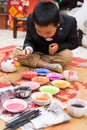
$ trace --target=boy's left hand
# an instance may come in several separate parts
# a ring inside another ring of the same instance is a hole
[[[57,43],[53,43],[49,45],[49,54],[53,55],[54,54],[58,51],[58,44]]]

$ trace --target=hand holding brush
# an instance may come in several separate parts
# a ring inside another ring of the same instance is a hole
[[[22,53],[22,55],[26,58],[27,58],[28,67],[29,67],[29,72],[31,69],[29,66],[29,61],[29,57],[31,53],[31,50],[29,48],[25,48]]]
[[[31,53],[30,49],[26,47],[22,52],[22,55],[25,57],[29,57]]]

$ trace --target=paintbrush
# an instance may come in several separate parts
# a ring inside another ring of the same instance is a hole
[[[31,113],[31,110],[27,110],[23,112],[19,115],[13,119],[10,120],[7,124],[8,124],[19,118],[23,115],[28,114],[30,111]]]
[[[24,125],[30,121],[30,120],[39,116],[41,114],[39,113],[35,113],[35,115],[30,116],[32,117],[27,118],[23,121],[20,121],[22,122],[15,124],[17,125],[15,125],[10,128],[14,128],[12,129],[14,130]]]
[[[9,130],[7,129],[12,130],[14,130],[24,125],[30,121],[30,120],[39,116],[41,114],[39,113],[35,113],[37,114],[33,115],[30,117],[25,118],[25,120],[21,120],[21,121],[16,123],[15,125],[15,123],[11,125],[6,127],[4,130]]]
[[[16,119],[14,119],[6,124],[6,128],[4,130],[7,130],[8,128],[15,128],[16,129],[16,128],[19,128],[21,125],[23,125],[28,122],[32,119],[40,115],[40,111],[39,110],[27,111],[25,113],[22,113],[21,115],[18,116],[18,117],[16,117]],[[17,127],[15,128],[15,127]]]
[[[25,57],[27,58],[28,67],[29,67],[29,72],[31,69],[29,66],[29,57],[29,56]],[[27,50],[25,48],[25,54],[27,54]]]
[[[19,120],[21,120],[26,117],[36,112],[35,110],[31,111],[28,111],[24,113],[19,115],[19,116],[12,120],[7,123],[6,125],[9,126],[17,122],[19,122]]]
[[[16,86],[13,82],[9,80],[10,84],[15,87]]]

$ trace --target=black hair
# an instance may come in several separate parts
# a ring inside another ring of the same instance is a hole
[[[33,19],[35,23],[41,26],[48,26],[50,24],[54,24],[52,25],[57,26],[59,22],[59,10],[57,6],[52,2],[39,2],[34,9],[33,14]]]

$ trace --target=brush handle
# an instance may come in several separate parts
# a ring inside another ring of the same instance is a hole
[[[6,124],[6,128],[4,130],[7,130],[8,128],[12,128],[12,130],[13,130],[13,128],[15,128],[16,127],[19,128],[19,126],[23,125],[23,124],[25,124],[26,122],[29,122],[30,120],[40,115],[40,111],[39,110],[28,111],[28,112],[26,112],[24,114],[22,114],[20,116],[16,117],[17,118],[9,122],[9,123]],[[16,130],[14,129],[14,130]]]

